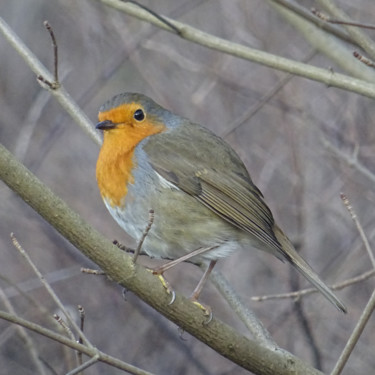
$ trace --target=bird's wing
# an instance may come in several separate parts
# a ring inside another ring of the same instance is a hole
[[[249,233],[262,243],[277,256],[281,259],[288,258],[273,232],[274,220],[271,212],[263,200],[262,194],[252,182],[244,165],[238,156],[223,140],[199,125],[190,124],[177,132],[173,131],[151,136],[143,148],[147,154],[150,162],[156,172],[169,182],[195,198],[229,223]]]

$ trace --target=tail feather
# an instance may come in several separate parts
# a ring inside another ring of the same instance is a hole
[[[285,258],[308,280],[334,305],[341,311],[345,313],[348,311],[345,306],[340,300],[333,292],[320,278],[313,270],[303,258],[298,254],[289,240],[279,228],[275,226],[274,231],[277,238],[282,247]]]

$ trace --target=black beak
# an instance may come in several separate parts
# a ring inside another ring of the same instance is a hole
[[[109,120],[105,120],[105,121],[100,122],[96,125],[96,129],[104,130],[108,130],[113,129],[117,126],[113,122]]]

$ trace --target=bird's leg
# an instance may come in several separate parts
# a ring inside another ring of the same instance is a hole
[[[166,271],[173,267],[182,262],[190,259],[193,257],[217,248],[219,246],[211,246],[213,247],[204,248],[200,248],[182,256],[181,257],[166,263],[160,266],[153,269],[153,274],[158,275],[162,274]]]
[[[163,276],[163,273],[169,269],[182,262],[190,259],[193,257],[201,254],[211,250],[218,246],[213,246],[206,248],[200,248],[189,253],[183,256],[158,267],[149,270],[155,275],[157,275],[163,286],[166,289],[167,293],[172,295],[171,302],[170,300],[169,305],[173,303],[175,299],[175,293],[174,291],[168,282]],[[202,308],[206,315],[210,316],[209,322],[212,318],[211,310],[198,303],[196,300],[200,292],[205,281],[209,275],[209,274],[216,263],[216,260],[211,267],[212,260],[208,268],[205,272],[198,285],[195,289],[193,293],[192,297],[196,296],[193,302]],[[199,285],[198,295],[196,292]]]
[[[198,284],[194,290],[190,298],[193,302],[197,301],[199,297],[203,287],[208,278],[217,262],[217,260],[211,260],[207,268],[201,278]]]
[[[198,301],[200,294],[204,285],[212,271],[217,262],[217,260],[211,260],[207,268],[201,278],[198,284],[190,297],[190,299],[192,302],[203,310],[205,315],[209,316],[208,321],[204,324],[208,324],[212,319],[212,311],[210,307],[202,304]]]

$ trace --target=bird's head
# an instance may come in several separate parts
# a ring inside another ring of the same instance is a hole
[[[166,119],[169,112],[161,107],[151,99],[141,94],[127,93],[123,93],[114,97],[103,105],[100,109],[98,117],[99,121],[95,128],[102,130],[104,134],[103,146],[107,146],[114,150],[118,148],[132,150],[140,142],[147,137],[154,134],[160,133],[167,129]]]

